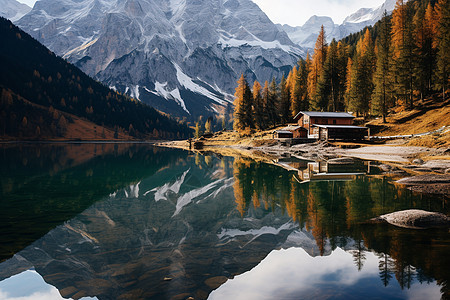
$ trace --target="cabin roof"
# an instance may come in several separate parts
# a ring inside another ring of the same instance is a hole
[[[313,126],[321,128],[331,128],[348,129],[367,129],[367,127],[358,126],[350,125],[326,125],[315,124],[311,125]]]
[[[292,131],[284,130],[276,130],[275,133],[281,133],[288,134],[292,134]]]
[[[322,112],[306,111],[301,111],[293,118],[295,119],[300,118],[298,117],[302,114],[312,117],[332,118],[355,118],[354,116],[348,113],[344,112]]]
[[[302,127],[303,126],[290,126],[286,127],[280,130],[287,131],[295,131],[300,129],[301,130],[307,131],[307,129]]]

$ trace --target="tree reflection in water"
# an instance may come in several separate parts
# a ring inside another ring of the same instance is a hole
[[[261,209],[270,210],[278,206],[300,226],[311,232],[320,250],[320,254],[324,255],[324,247],[328,241],[334,251],[337,247],[345,248],[354,243],[352,253],[356,267],[360,271],[364,266],[365,252],[370,249],[379,254],[379,275],[383,285],[388,286],[394,276],[402,289],[409,288],[412,281],[416,279],[420,282],[431,282],[435,277],[444,295],[449,295],[448,285],[450,260],[448,254],[449,235],[447,229],[410,230],[396,227],[386,224],[369,224],[367,220],[379,215],[405,209],[415,208],[448,213],[448,198],[440,196],[419,195],[390,183],[388,178],[381,176],[354,176],[352,180],[345,176],[331,180],[326,179],[301,183],[297,177],[311,179],[316,175],[305,171],[312,166],[305,163],[297,163],[295,167],[299,169],[298,174],[281,169],[275,166],[243,159],[235,159],[234,168],[236,206],[242,216],[246,217],[250,210]],[[345,172],[355,174],[350,164]],[[324,171],[321,165],[318,171]],[[357,165],[353,168],[361,168]]]
[[[50,284],[56,287],[64,297],[96,296],[100,299],[133,298],[154,299],[187,298],[204,299],[224,282],[256,268],[269,256],[281,249],[304,250],[291,252],[306,261],[317,276],[327,275],[328,263],[317,265],[318,261],[326,261],[338,267],[326,283],[331,291],[351,275],[353,280],[346,290],[340,290],[345,295],[363,291],[367,287],[359,285],[369,273],[373,297],[380,297],[389,290],[396,290],[397,295],[404,296],[422,286],[418,282],[433,282],[432,287],[436,292],[436,281],[448,296],[449,234],[444,230],[413,231],[382,224],[367,224],[368,219],[381,214],[414,207],[448,213],[447,199],[422,196],[400,189],[381,176],[357,175],[371,171],[369,166],[360,162],[353,165],[331,165],[322,163],[298,161],[293,165],[300,171],[291,172],[277,166],[241,159],[140,145],[81,145],[53,146],[44,147],[13,147],[0,151],[1,212],[4,217],[0,223],[4,258],[16,253],[13,258],[0,263],[0,294],[5,279],[32,268]],[[275,267],[284,278],[297,274],[302,278],[309,278],[308,270],[284,257],[290,269],[286,270]],[[298,266],[298,272],[291,269]]]

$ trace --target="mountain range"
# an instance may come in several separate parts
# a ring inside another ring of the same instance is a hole
[[[272,209],[252,208],[244,219],[236,208],[233,168],[233,159],[229,157],[219,159],[215,157],[194,156],[182,150],[161,151],[156,155],[148,155],[148,148],[135,147],[130,157],[128,150],[117,156],[97,157],[98,165],[87,164],[79,165],[78,169],[93,168],[93,172],[103,171],[105,160],[113,174],[127,174],[138,161],[143,163],[139,171],[140,180],[118,189],[107,196],[101,197],[87,209],[53,229],[10,259],[0,263],[0,281],[33,267],[50,284],[57,287],[63,297],[77,299],[88,296],[106,299],[135,298],[144,299],[184,299],[187,297],[175,297],[184,293],[195,294],[202,289],[209,294],[218,285],[208,283],[219,278],[225,279],[250,270],[274,249],[297,247],[304,247],[312,257],[322,254],[312,233],[302,228],[277,206]],[[55,175],[55,183],[62,177],[70,185],[68,178],[73,176],[70,169]],[[354,249],[354,240],[342,238],[344,249]],[[332,244],[327,239],[324,243],[324,255],[331,255]],[[88,185],[86,191],[95,191],[105,186],[107,182],[100,182],[98,186]],[[274,166],[266,165],[277,176],[285,171]],[[118,162],[128,162],[125,168]],[[128,175],[136,178],[136,171]]]
[[[314,48],[315,43],[322,25],[323,25],[326,35],[326,41],[331,42],[333,38],[338,41],[350,34],[357,32],[368,26],[372,26],[383,17],[384,10],[389,14],[394,10],[395,6],[396,0],[387,0],[381,5],[374,8],[362,8],[345,18],[342,24],[335,24],[331,17],[313,15],[303,26],[292,27],[294,26],[277,24],[278,28],[285,31],[291,40],[306,50],[310,50]]]
[[[304,53],[300,47],[292,42],[286,33],[275,26],[256,4],[249,0],[166,0],[162,1],[148,0],[116,0],[112,1],[90,0],[77,1],[67,0],[42,0],[37,2],[31,12],[16,22],[19,26],[53,51],[76,65],[89,75],[115,89],[149,104],[160,110],[179,116],[193,117],[220,112],[232,99],[237,79],[243,72],[249,81],[278,79],[292,67]]]
[[[25,4],[19,2],[15,0],[0,0],[0,16],[8,19],[14,22],[18,20],[26,14],[31,11],[31,7]]]
[[[303,26],[275,25],[259,7],[250,0],[115,0],[111,1],[95,0],[39,0],[31,11],[15,23],[58,55],[73,63],[90,76],[118,91],[140,100],[166,113],[193,121],[199,117],[223,113],[232,102],[237,80],[243,73],[251,84],[255,80],[262,82],[274,79],[279,81],[301,57],[306,58],[306,51],[313,47],[322,23],[329,42],[333,38],[339,39],[379,20],[384,10],[392,11],[396,0],[387,0],[381,7],[360,10],[346,18],[341,25],[334,24],[332,18],[313,16]],[[1,0],[11,2],[16,0]]]
[[[187,138],[190,134],[189,128],[162,114],[149,106],[119,94],[102,84],[94,80],[75,67],[56,55],[5,18],[0,17],[0,66],[0,137],[8,139],[81,139],[85,140],[94,139],[132,139],[131,135],[138,138]]]

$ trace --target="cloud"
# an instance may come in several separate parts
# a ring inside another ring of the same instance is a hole
[[[245,299],[273,299],[274,294],[280,299],[325,298],[332,295],[337,295],[341,298],[352,297],[356,299],[363,299],[369,296],[382,298],[403,298],[407,292],[400,289],[399,285],[392,282],[389,286],[385,288],[379,277],[378,258],[373,252],[365,252],[365,261],[361,271],[355,266],[352,254],[338,248],[329,256],[317,257],[311,257],[303,248],[290,248],[290,249],[273,251],[253,269],[234,278],[229,280],[220,287],[211,293],[208,299],[212,300],[221,299],[232,299],[236,300]],[[416,291],[420,290],[422,299],[430,299],[440,292],[440,287],[433,283],[425,286],[417,282],[413,282],[410,289]]]
[[[45,282],[43,278],[34,270],[29,270],[13,276],[0,282],[0,299],[5,300],[65,300],[60,294],[57,288]],[[85,299],[98,299],[96,298],[92,298],[86,297]]]

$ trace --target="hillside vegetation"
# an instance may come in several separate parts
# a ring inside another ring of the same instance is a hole
[[[374,26],[340,41],[327,41],[324,26],[320,30],[313,53],[308,54],[306,61],[301,60],[278,84],[274,78],[271,83],[248,82],[244,75],[237,81],[233,129],[242,132],[254,129],[261,130],[287,123],[301,111],[340,111],[350,112],[358,117],[372,118],[377,115],[385,119],[389,111],[411,111],[404,117],[399,117],[397,124],[404,124],[410,116],[425,109],[428,104],[424,99],[447,99],[450,79],[450,0],[413,0],[407,1],[398,0],[391,17],[386,15]],[[421,130],[415,127],[410,130]]]
[[[450,126],[450,99],[444,101],[436,96],[418,102],[415,108],[411,110],[404,110],[400,109],[397,111],[393,110],[386,118],[385,124],[382,119],[378,118],[367,123],[366,126],[371,127],[371,135],[386,136],[407,135],[431,132],[439,129],[445,126]],[[416,137],[409,140],[408,144],[414,146],[441,147],[450,147],[450,132],[438,134],[433,134],[422,137]]]
[[[190,129],[163,115],[154,109],[133,99],[121,95],[89,77],[77,68],[54,54],[20,29],[4,18],[0,18],[0,66],[0,138],[5,139],[90,139],[169,138],[174,139],[187,138],[190,134]]]

